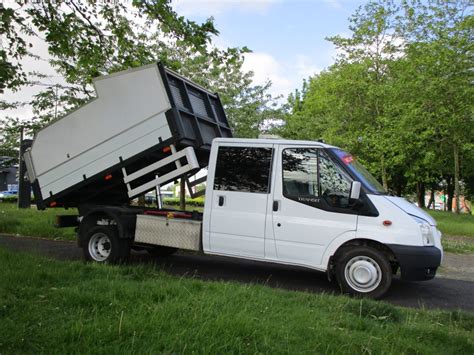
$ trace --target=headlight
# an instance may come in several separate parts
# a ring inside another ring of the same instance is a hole
[[[428,222],[420,218],[413,216],[412,215],[413,219],[418,223],[421,233],[424,246],[433,246],[434,244],[434,236],[433,236],[431,227]]]

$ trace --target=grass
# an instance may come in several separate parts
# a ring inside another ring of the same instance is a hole
[[[54,228],[55,215],[68,214],[77,214],[77,209],[70,209],[66,210],[61,208],[39,211],[35,208],[27,209],[18,209],[15,203],[2,202],[0,205],[0,233],[16,234],[24,236],[31,236],[65,240],[75,240],[75,235],[74,228]]]
[[[446,236],[442,238],[442,243],[444,251],[447,252],[463,254],[470,253],[474,254],[474,238],[472,241],[468,241],[464,239],[458,237],[454,237],[450,238]]]
[[[65,210],[60,208],[41,211],[34,209],[17,209],[14,203],[0,203],[0,233],[16,234],[27,236],[33,236],[65,240],[75,240],[75,235],[74,228],[54,228],[54,222],[55,216],[59,214],[77,214],[76,209],[71,209]],[[442,241],[445,251],[457,253],[474,253],[474,216],[470,215],[458,215],[450,212],[428,211],[438,221],[438,226],[444,235],[472,237],[472,243],[465,238],[453,239],[443,238]],[[189,211],[197,210],[202,212],[203,207],[187,205]],[[165,207],[172,208],[177,208],[171,205]]]
[[[405,309],[380,302],[350,299],[346,297],[278,290],[259,285],[244,285],[226,282],[214,282],[169,276],[152,265],[115,266],[55,261],[33,255],[10,252],[0,248],[0,353],[275,353],[414,353],[437,354],[474,352],[474,315],[470,313]]]
[[[459,214],[448,212],[427,210],[432,217],[437,221],[438,227],[441,231],[444,234],[452,236],[461,236],[474,237],[474,215],[464,214]]]
[[[62,240],[75,240],[75,235],[74,228],[55,228],[54,225],[56,215],[75,214],[79,213],[75,208],[67,209],[60,208],[48,209],[41,211],[35,208],[27,209],[18,209],[15,203],[5,202],[0,202],[0,233],[15,234],[25,236],[31,236]],[[204,208],[197,206],[192,206],[188,205],[187,210],[191,211],[196,210],[201,212]],[[176,209],[175,205],[170,205],[166,208]]]

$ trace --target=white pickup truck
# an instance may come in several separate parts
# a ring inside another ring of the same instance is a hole
[[[399,271],[403,280],[428,280],[433,278],[442,259],[441,235],[434,220],[425,212],[402,198],[387,195],[375,178],[350,154],[336,147],[313,141],[296,141],[273,139],[245,139],[231,138],[229,126],[218,97],[163,67],[156,64],[96,80],[98,99],[40,131],[25,158],[39,208],[78,206],[79,216],[58,216],[59,226],[77,226],[78,244],[83,248],[86,259],[98,262],[113,262],[127,259],[131,249],[144,249],[160,255],[172,253],[178,249],[193,250],[209,254],[301,266],[325,272],[336,279],[344,293],[379,298],[389,289],[393,276]],[[206,181],[204,213],[131,206],[128,202],[133,198],[179,178],[186,178],[191,195],[194,190],[188,178],[207,166],[207,177],[195,181]]]

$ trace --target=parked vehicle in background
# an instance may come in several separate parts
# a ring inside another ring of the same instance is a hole
[[[10,190],[6,191],[1,191],[0,194],[0,201],[2,201],[10,199],[16,199],[18,196],[18,191],[16,190]]]
[[[147,193],[145,196],[145,203],[148,204],[156,204],[157,202],[157,198],[155,194],[153,193]]]
[[[399,269],[404,280],[428,280],[434,277],[443,255],[439,231],[433,218],[404,199],[387,195],[375,178],[350,154],[338,148],[320,142],[271,139],[231,139],[231,131],[218,96],[163,67],[155,64],[95,80],[98,98],[40,131],[25,158],[37,205],[41,208],[61,206],[78,208],[80,216],[58,216],[59,226],[77,226],[78,245],[83,248],[85,259],[97,262],[118,262],[127,258],[131,249],[145,250],[158,255],[170,254],[181,248],[209,254],[301,266],[325,272],[330,279],[335,278],[345,293],[376,298],[383,296],[391,284],[393,276]],[[185,180],[192,198],[205,192],[204,213],[129,206],[128,201],[180,178]],[[208,177],[192,180],[192,176],[207,166]],[[206,180],[206,189],[194,195],[192,188]],[[75,131],[76,142],[65,132]]]

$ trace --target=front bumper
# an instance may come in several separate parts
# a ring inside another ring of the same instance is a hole
[[[442,254],[441,250],[434,246],[411,246],[392,244],[386,244],[393,251],[398,261],[401,272],[401,278],[405,280],[418,281],[429,280],[435,277],[437,269],[440,266],[442,258]]]

